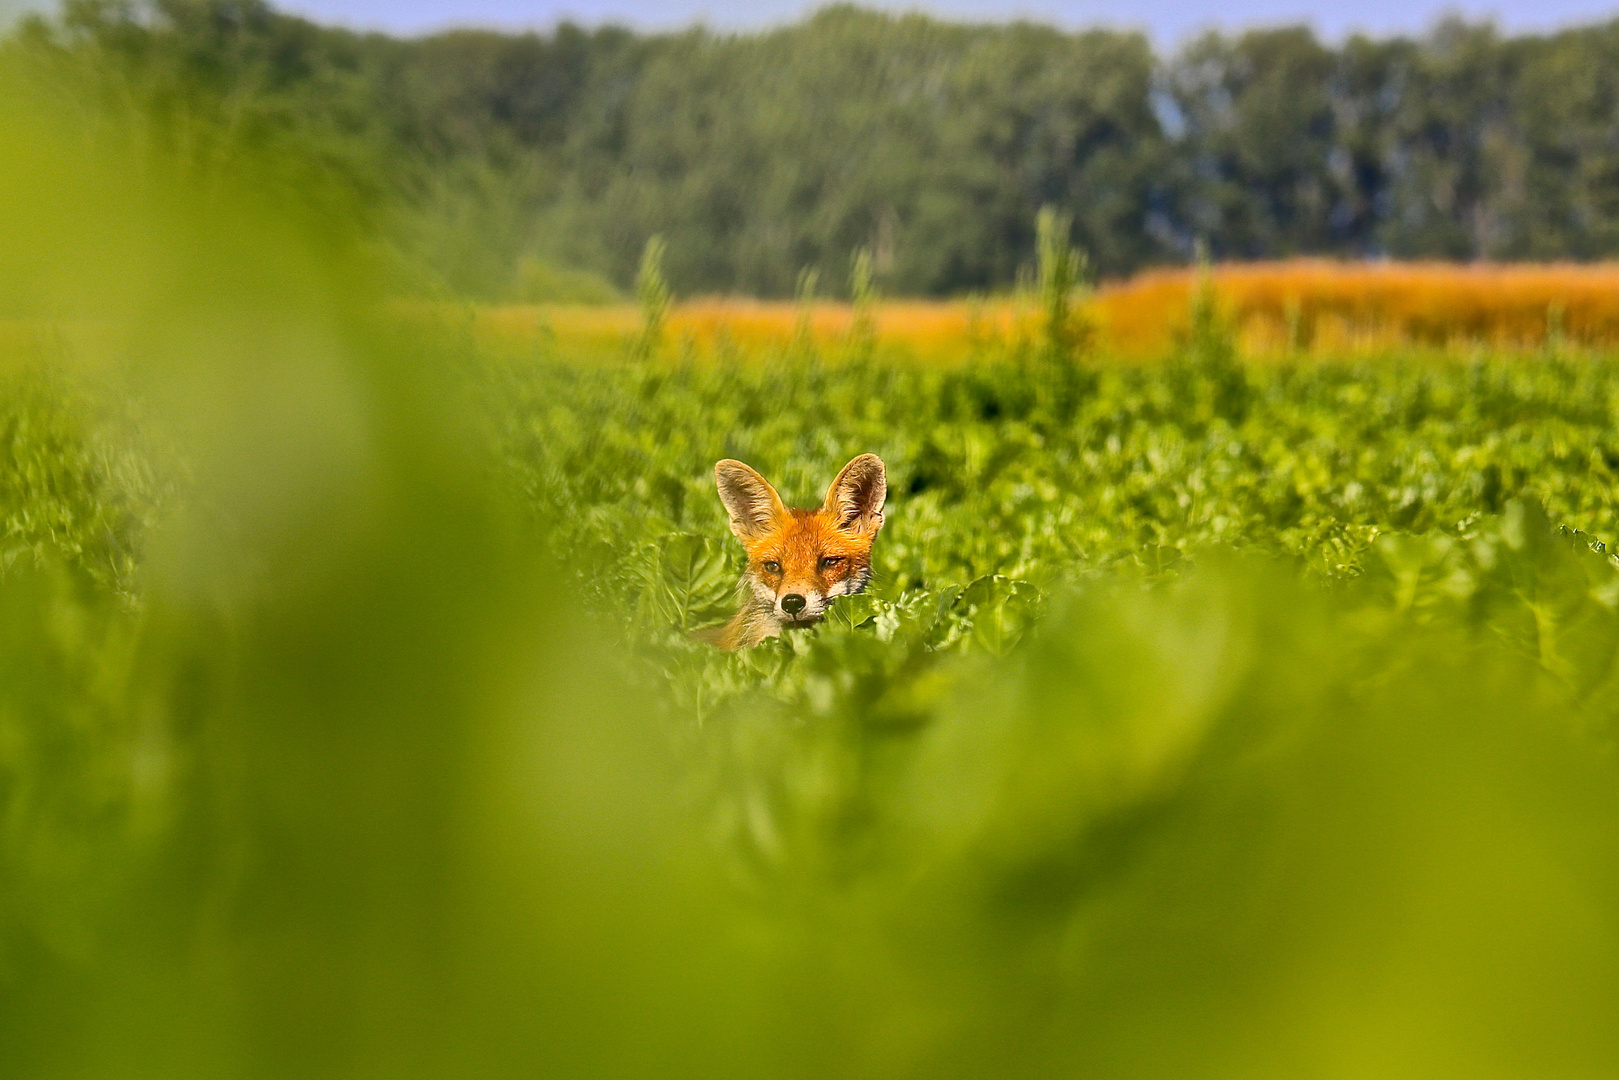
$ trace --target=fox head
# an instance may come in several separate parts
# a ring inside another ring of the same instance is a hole
[[[754,644],[790,625],[807,625],[819,621],[832,598],[861,591],[870,579],[870,546],[883,524],[887,477],[882,460],[866,453],[849,461],[832,483],[821,506],[811,510],[787,509],[773,487],[756,471],[737,460],[721,460],[715,467],[716,483],[733,531],[747,550],[748,566],[742,581],[743,609],[718,640],[729,647]]]

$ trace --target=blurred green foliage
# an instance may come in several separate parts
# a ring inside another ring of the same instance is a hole
[[[604,305],[618,302],[622,295],[605,278],[587,271],[562,269],[531,256],[519,258],[517,269],[517,281],[511,299],[526,303]]]
[[[1096,367],[1044,346],[948,368],[900,365],[858,340],[824,358],[803,340],[762,365],[498,360],[383,315],[390,273],[344,183],[298,172],[268,146],[209,172],[125,129],[62,126],[62,100],[6,85],[0,130],[0,289],[21,358],[0,399],[0,964],[0,1058],[8,1077],[565,1077],[1608,1076],[1619,1068],[1619,776],[1619,566],[1591,537],[1613,537],[1619,362],[1565,347],[1545,356],[1238,367],[1214,317],[1163,367]],[[688,631],[724,616],[739,561],[710,479],[716,457],[747,459],[796,503],[813,502],[854,451],[883,455],[892,491],[869,594],[840,600],[823,626],[735,655],[696,645]]]
[[[650,236],[668,240],[668,280],[678,292],[790,296],[803,268],[842,287],[851,251],[866,247],[884,289],[900,296],[1008,289],[1040,258],[1035,215],[1047,205],[1069,218],[1067,231],[1104,277],[1188,258],[1200,238],[1218,260],[1310,254],[1441,259],[1595,259],[1619,253],[1619,213],[1613,199],[1619,22],[1576,27],[1545,36],[1504,37],[1491,26],[1447,19],[1421,40],[1356,38],[1329,46],[1301,26],[1204,37],[1159,57],[1138,32],[960,24],[837,6],[770,33],[640,33],[562,25],[543,35],[459,30],[408,41],[320,26],[251,0],[68,0],[59,18],[26,22],[2,47],[79,104],[74,126],[95,115],[177,155],[200,175],[221,173],[274,148],[279,185],[325,193],[332,182],[359,197],[336,206],[366,215],[373,243],[392,254],[401,289],[495,300],[570,296],[593,278],[558,279],[543,268],[586,270],[628,292]]]
[[[61,561],[118,595],[131,599],[144,534],[173,493],[177,478],[160,479],[157,450],[140,435],[135,419],[107,406],[104,396],[70,389],[60,368],[43,365],[0,379],[0,572]]]

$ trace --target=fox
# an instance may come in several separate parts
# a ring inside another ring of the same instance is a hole
[[[742,542],[747,554],[747,567],[738,584],[740,608],[730,621],[699,636],[726,651],[750,648],[790,627],[804,627],[820,622],[833,598],[861,592],[871,580],[871,546],[883,524],[887,490],[885,465],[879,457],[868,453],[855,457],[836,475],[820,508],[788,510],[775,490],[758,472],[740,461],[725,459],[715,465],[715,482],[733,534]]]

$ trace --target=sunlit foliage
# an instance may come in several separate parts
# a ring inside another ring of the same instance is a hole
[[[1619,1070],[1611,1019],[1619,1009],[1619,567],[1594,537],[1615,537],[1619,366],[1583,351],[1245,365],[1209,292],[1166,364],[1107,366],[1060,332],[962,364],[897,363],[868,332],[820,344],[808,332],[762,357],[686,358],[648,262],[642,336],[594,365],[541,337],[521,356],[490,356],[462,326],[425,323],[389,303],[393,279],[341,182],[278,166],[274,145],[200,173],[122,130],[62,124],[64,101],[12,93],[0,122],[0,297],[6,306],[0,460],[0,1053],[6,1077],[988,1077],[1607,1076]],[[892,490],[870,593],[839,601],[823,625],[739,654],[714,653],[688,631],[723,616],[737,561],[710,478],[716,457],[747,459],[801,505],[857,450],[884,456]]]

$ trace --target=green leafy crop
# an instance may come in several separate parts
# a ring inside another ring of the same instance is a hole
[[[614,365],[498,360],[385,315],[374,252],[323,217],[292,214],[254,185],[173,173],[17,109],[0,111],[0,288],[26,353],[0,400],[0,1062],[15,1077],[1287,1077],[1599,1077],[1619,1073],[1619,762],[1619,569],[1613,560],[1619,361],[1565,347],[1550,356],[1250,366],[1223,349],[1217,313],[1163,366],[1124,368],[1074,360],[1058,333],[1040,350],[952,367],[898,365],[856,339],[848,357],[820,357],[806,341],[758,363],[688,364],[650,346]],[[823,624],[740,653],[715,652],[691,634],[726,617],[741,560],[712,485],[716,458],[747,460],[796,505],[819,503],[837,467],[859,451],[883,456],[891,490],[868,593],[839,600]]]

